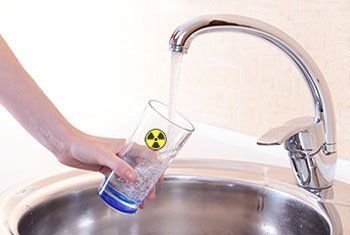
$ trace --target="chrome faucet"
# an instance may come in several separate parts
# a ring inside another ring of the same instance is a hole
[[[315,111],[314,117],[300,117],[289,121],[280,127],[275,128],[269,131],[258,140],[257,144],[262,145],[279,145],[283,144],[288,153],[298,184],[302,187],[312,192],[318,192],[323,189],[331,187],[334,179],[337,158],[336,149],[336,130],[333,104],[327,84],[321,72],[309,54],[292,38],[280,30],[268,24],[258,20],[241,16],[231,15],[206,15],[194,19],[179,26],[173,33],[169,42],[171,51],[181,53],[187,53],[191,43],[198,35],[206,33],[217,32],[240,32],[250,34],[266,40],[270,42],[282,50],[295,64],[303,76],[309,88],[313,99]]]

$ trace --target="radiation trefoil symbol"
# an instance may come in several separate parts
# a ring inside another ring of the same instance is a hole
[[[145,137],[145,142],[148,147],[153,150],[156,151],[161,149],[166,145],[167,139],[165,132],[159,129],[153,129],[149,131],[148,131]]]

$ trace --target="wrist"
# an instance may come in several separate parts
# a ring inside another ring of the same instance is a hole
[[[64,155],[70,152],[72,143],[76,140],[81,133],[81,132],[72,126],[70,125],[66,125],[62,126],[56,126],[55,130],[52,130],[48,128],[43,126],[39,127],[39,132],[40,134],[39,141],[57,157],[60,156]],[[41,138],[44,141],[40,141]]]

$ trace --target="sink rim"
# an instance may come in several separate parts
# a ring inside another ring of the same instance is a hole
[[[180,178],[195,181],[213,181],[228,184],[232,183],[248,185],[254,187],[262,187],[279,194],[289,197],[308,205],[325,219],[329,225],[331,230],[331,234],[342,234],[343,226],[340,219],[347,219],[337,213],[332,204],[324,203],[322,199],[292,183],[294,179],[290,169],[267,165],[234,161],[230,160],[206,159],[190,159],[178,159],[171,165],[166,174],[167,178]],[[17,228],[21,218],[27,211],[34,207],[53,195],[56,197],[65,194],[74,189],[82,189],[86,186],[96,185],[102,182],[103,176],[98,173],[78,170],[71,170],[37,181],[25,183],[6,191],[0,195],[0,234],[18,234]],[[283,173],[283,179],[275,179],[267,174],[275,171]]]

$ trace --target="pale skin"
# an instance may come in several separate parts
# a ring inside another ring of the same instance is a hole
[[[118,139],[98,137],[87,134],[79,130],[68,122],[25,70],[19,62],[14,54],[0,35],[0,102],[13,116],[35,139],[52,152],[59,162],[68,166],[87,170],[96,171],[106,174],[112,170],[121,177],[130,181],[136,181],[138,176],[133,168],[120,158],[120,152],[125,141],[124,139]],[[152,201],[155,197],[155,187],[148,197]],[[143,208],[144,204],[140,206]]]

